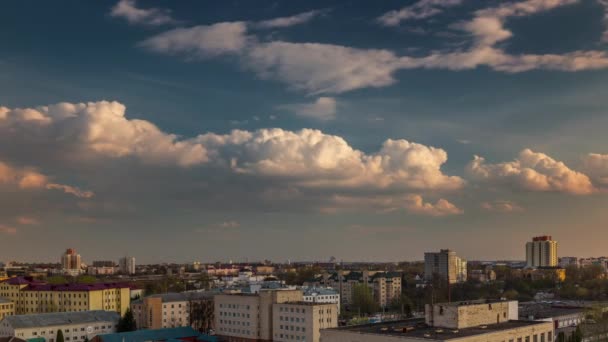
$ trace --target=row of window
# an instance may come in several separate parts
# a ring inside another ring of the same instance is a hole
[[[305,318],[304,317],[300,318],[299,317],[295,317],[279,316],[279,321],[297,322],[301,322],[303,323],[305,322]]]
[[[280,325],[280,330],[284,330],[300,332],[305,332],[306,330],[306,328],[304,327],[289,325]]]
[[[251,322],[247,321],[239,321],[225,320],[221,320],[220,318],[220,324],[234,325],[251,326]]]
[[[237,309],[241,309],[250,310],[250,305],[238,304],[226,304],[220,303],[219,306],[220,308]]]
[[[219,316],[235,317],[250,318],[250,314],[249,313],[231,312],[220,311],[219,314]]]

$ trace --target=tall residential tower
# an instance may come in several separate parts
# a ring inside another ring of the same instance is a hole
[[[552,240],[552,236],[537,236],[531,241],[526,243],[526,266],[534,268],[539,267],[558,267],[557,245],[557,241]]]

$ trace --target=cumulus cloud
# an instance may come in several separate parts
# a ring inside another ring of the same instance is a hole
[[[481,208],[488,211],[505,213],[516,212],[520,212],[524,210],[521,206],[511,201],[503,200],[496,200],[494,201],[486,202],[482,202],[480,205]]]
[[[135,0],[120,0],[116,5],[112,7],[110,14],[111,16],[123,18],[132,24],[139,24],[155,26],[169,24],[174,24],[178,22],[177,20],[173,19],[169,10],[157,8],[146,8],[148,9],[137,8]]]
[[[49,177],[34,170],[29,168],[17,168],[1,161],[0,162],[0,185],[11,186],[16,186],[20,189],[26,190],[57,189],[77,197],[86,198],[90,198],[94,196],[94,193],[90,191],[84,191],[72,186],[54,183],[50,183]]]
[[[389,26],[397,26],[403,21],[424,19],[442,13],[446,7],[447,8],[459,5],[464,1],[462,0],[421,0],[413,4],[402,8],[398,10],[393,10],[386,13],[377,19],[382,25]]]
[[[0,224],[0,234],[13,235],[14,235],[17,233],[17,229],[15,227],[3,225],[4,224]]]
[[[543,153],[538,153],[528,149],[524,149],[520,153],[518,158],[513,161],[494,164],[490,164],[486,163],[484,158],[477,156],[471,161],[467,167],[469,173],[475,180],[489,183],[503,184],[530,191],[550,191],[561,192],[580,195],[584,195],[594,193],[595,189],[587,175],[570,169],[562,161],[557,161]]]
[[[257,22],[252,25],[257,28],[265,28],[263,29],[272,28],[283,28],[301,24],[306,23],[319,16],[326,12],[322,10],[313,10],[311,11],[304,12],[296,15],[271,19]]]
[[[427,216],[439,216],[458,215],[465,212],[447,200],[442,198],[437,200],[436,203],[425,202],[422,196],[418,194],[409,194],[407,195],[382,195],[361,197],[345,195],[334,195],[327,206],[321,208],[321,212],[330,214],[342,211],[349,211],[372,210],[378,212],[392,212],[402,210],[412,214]]]
[[[608,154],[590,153],[583,157],[583,170],[592,178],[594,182],[601,186],[608,186]]]
[[[236,130],[226,135],[210,133],[197,137],[197,141],[205,145],[213,162],[228,165],[236,172],[246,174],[287,179],[302,186],[322,188],[356,188],[379,189],[453,190],[461,188],[464,183],[460,177],[445,175],[440,168],[447,160],[447,153],[442,149],[427,146],[403,140],[386,140],[379,152],[370,154],[354,149],[341,137],[325,134],[319,130],[305,129],[296,132],[283,130],[278,129],[261,129],[253,132]]]
[[[206,161],[206,151],[202,145],[191,140],[180,140],[176,135],[164,133],[155,125],[145,120],[129,119],[125,117],[125,106],[117,102],[100,101],[85,103],[60,103],[55,105],[33,108],[8,110],[0,121],[0,134],[16,143],[20,142],[27,143],[37,142],[42,145],[59,141],[65,144],[70,144],[73,149],[79,150],[84,156],[93,153],[115,158],[134,156],[148,163],[167,164],[175,164],[186,167]],[[24,185],[46,183],[36,175],[32,175],[23,179]]]
[[[311,103],[302,104],[286,105],[279,107],[290,111],[300,116],[324,121],[336,119],[335,118],[337,106],[337,102],[334,98],[330,97],[319,97],[315,102]]]
[[[455,206],[455,205],[444,199],[439,199],[436,203],[424,202],[422,196],[418,195],[410,195],[405,198],[405,208],[409,211],[413,213],[424,215],[433,216],[440,216],[455,215],[462,214],[463,210]]]
[[[243,67],[254,72],[259,78],[279,81],[287,84],[293,89],[313,94],[341,93],[357,89],[388,86],[396,82],[394,75],[397,70],[422,68],[435,69],[464,70],[487,66],[496,71],[514,73],[537,69],[568,71],[603,69],[608,68],[608,54],[603,51],[573,51],[561,54],[509,54],[496,45],[512,37],[513,33],[504,26],[509,18],[530,15],[575,3],[578,0],[526,0],[518,2],[511,2],[476,11],[471,20],[459,23],[453,27],[468,34],[472,41],[469,48],[434,52],[420,56],[399,56],[387,49],[362,49],[339,45],[308,42],[298,43],[276,40],[265,41],[247,31],[247,22],[230,22],[172,30],[147,39],[141,45],[159,53],[176,54],[202,58],[229,54],[235,56]],[[383,18],[386,23],[395,23],[401,20],[418,16],[431,15],[450,5],[457,5],[459,1],[451,0],[445,1],[423,0],[403,12],[397,11]]]

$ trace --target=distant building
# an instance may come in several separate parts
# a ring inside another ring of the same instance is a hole
[[[81,256],[77,253],[75,249],[69,248],[61,257],[61,263],[63,272],[70,275],[77,275],[81,273],[81,267],[82,263],[81,260]]]
[[[7,298],[15,304],[15,313],[18,315],[40,313],[84,311],[99,310],[114,311],[123,315],[130,304],[130,287],[124,284],[116,283],[72,284],[63,284],[53,285],[23,277],[14,277],[0,283],[0,296]]]
[[[119,268],[121,273],[131,275],[136,273],[136,262],[134,257],[129,257],[125,256],[125,257],[119,259]]]
[[[557,246],[557,241],[552,240],[552,236],[537,236],[531,241],[526,243],[526,267],[532,268],[541,267],[558,267]]]
[[[450,284],[464,282],[467,280],[467,261],[457,256],[455,251],[447,249],[443,249],[438,252],[429,252],[425,253],[425,280],[430,281],[434,279],[432,278],[436,275],[443,279],[448,281]]]
[[[113,261],[106,260],[102,260],[100,261],[93,261],[92,264],[93,267],[115,267],[116,265],[117,264]]]
[[[219,294],[214,297],[216,333],[230,341],[295,341],[302,341],[319,342],[319,333],[320,329],[338,326],[338,313],[335,304],[313,303],[304,302],[302,290],[262,290],[257,294]]]
[[[523,342],[548,342],[554,340],[553,322],[537,321],[522,321],[518,319],[518,303],[514,301],[483,301],[477,301],[433,304],[426,307],[425,319],[413,319],[322,330],[320,339],[324,342],[347,342],[354,341],[377,342],[417,342],[421,341],[494,342],[512,341]]]
[[[565,336],[569,336],[579,324],[583,323],[585,319],[585,307],[579,306],[564,302],[559,303],[541,302],[527,302],[525,303],[521,303],[519,309],[519,315],[520,319],[533,321],[536,320],[552,321],[554,325],[554,339],[557,340],[558,334],[562,331]]]
[[[182,293],[171,293],[151,295],[131,302],[131,308],[137,324],[138,329],[153,329],[170,328],[191,326],[198,330],[208,331],[213,328],[213,294],[206,292],[184,292]],[[210,317],[203,317],[205,315]]]
[[[15,336],[26,340],[35,339],[41,339],[50,342],[55,342],[57,331],[62,330],[65,341],[75,342],[79,342],[93,339],[96,335],[115,332],[120,317],[117,312],[103,311],[85,311],[83,312],[67,312],[9,316],[4,318],[0,323],[0,336]]]
[[[303,292],[303,301],[313,303],[324,303],[335,304],[337,308],[339,314],[340,306],[340,295],[338,291],[332,288],[326,287],[305,287],[307,288],[302,288]]]
[[[560,257],[558,260],[558,266],[562,268],[565,268],[572,265],[574,266],[578,266],[578,258],[576,257]]]
[[[400,296],[402,291],[402,274],[398,272],[372,271],[365,270],[361,271],[348,271],[342,270],[338,272],[326,273],[320,277],[304,283],[309,286],[325,286],[338,290],[340,297],[340,301],[342,305],[352,305],[353,289],[358,285],[366,285],[372,292],[374,300],[379,306],[384,307],[388,306],[392,301]]]
[[[90,275],[111,275],[115,274],[116,268],[114,267],[104,267],[106,266],[100,267],[90,266],[88,267],[87,268],[87,274]]]
[[[480,269],[472,270],[468,272],[467,277],[470,281],[471,280],[477,281],[483,283],[491,282],[496,280],[496,273],[490,268],[486,268],[484,269]]]

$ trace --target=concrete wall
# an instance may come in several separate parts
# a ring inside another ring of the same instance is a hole
[[[510,317],[517,318],[517,301],[505,301],[501,302],[460,305],[453,303],[436,304],[432,307],[427,304],[425,308],[426,323],[432,326],[456,329],[501,323],[508,321]]]

